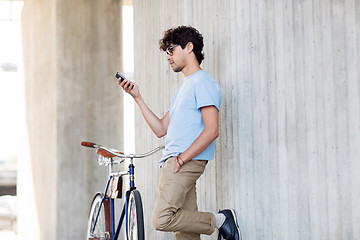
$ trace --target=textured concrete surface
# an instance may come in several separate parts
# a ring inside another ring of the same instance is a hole
[[[34,204],[27,207],[35,209],[33,217],[23,216],[24,218],[35,219],[31,222],[38,231],[25,239],[84,239],[86,235],[87,216],[92,195],[97,191],[101,191],[104,183],[102,181],[107,171],[97,165],[95,153],[80,146],[82,140],[92,141],[115,148],[122,148],[123,143],[122,124],[122,94],[113,77],[116,71],[121,71],[122,62],[121,55],[121,1],[64,1],[52,0],[48,1],[30,0],[25,2],[22,19],[23,29],[24,60],[27,118],[30,153],[29,173],[32,183],[20,182],[22,189],[28,187],[33,188],[34,196]],[[20,235],[23,226],[19,226]]]
[[[359,80],[360,42],[360,5],[358,1],[319,1],[315,0],[299,1],[221,1],[217,0],[177,1],[160,0],[156,1],[134,1],[135,31],[135,66],[142,66],[135,69],[134,78],[138,83],[143,97],[156,114],[163,116],[169,108],[171,98],[184,81],[182,75],[173,73],[163,54],[158,49],[157,43],[165,29],[180,25],[191,25],[203,32],[205,43],[205,59],[202,65],[220,84],[222,91],[222,103],[220,117],[220,136],[217,142],[216,160],[208,164],[205,173],[198,182],[198,195],[199,209],[214,212],[220,208],[231,207],[236,209],[244,239],[268,240],[307,239],[360,239],[360,176],[359,146],[360,142],[360,84]],[[158,154],[149,160],[137,165],[137,186],[144,196],[147,237],[151,239],[174,239],[173,234],[156,232],[151,225],[151,214],[156,195],[157,182],[160,171],[156,163],[162,154]],[[163,143],[163,139],[156,139],[136,108],[136,139],[137,151],[141,152]],[[202,239],[216,239],[216,233],[209,237],[204,235]]]

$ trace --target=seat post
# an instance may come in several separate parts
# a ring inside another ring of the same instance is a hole
[[[109,169],[109,173],[110,175],[113,171],[113,160],[111,157],[110,162],[108,166],[109,166],[108,171]]]

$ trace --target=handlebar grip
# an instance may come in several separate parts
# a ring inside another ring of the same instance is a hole
[[[83,141],[82,143],[81,141],[81,145],[85,147],[95,148],[96,144],[95,143],[87,142]]]

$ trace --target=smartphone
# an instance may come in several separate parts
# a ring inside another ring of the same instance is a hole
[[[119,82],[121,82],[126,79],[124,76],[123,76],[118,72],[116,72],[115,76],[117,79],[121,79],[121,81]]]
[[[118,72],[116,72],[115,76],[117,79],[121,79],[120,82],[124,81],[126,78]],[[131,89],[133,89],[134,85],[132,85]],[[131,86],[131,83],[130,84]]]

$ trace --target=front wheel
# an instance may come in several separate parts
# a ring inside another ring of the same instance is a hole
[[[88,221],[87,234],[87,240],[109,240],[111,239],[110,234],[110,204],[108,199],[103,200],[103,194],[97,193],[99,194],[96,194],[91,205]]]
[[[127,224],[128,228],[128,235],[130,240],[145,240],[144,229],[143,212],[141,196],[140,197],[140,192],[136,190],[132,190],[130,194],[128,202],[128,220]]]

